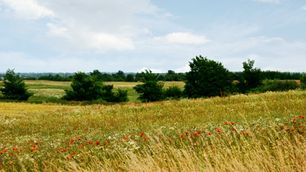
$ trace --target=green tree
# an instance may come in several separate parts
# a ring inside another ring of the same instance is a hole
[[[300,81],[301,83],[301,87],[302,89],[306,89],[306,74],[305,74],[301,77]]]
[[[24,82],[21,77],[17,75],[14,71],[9,69],[4,76],[3,87],[2,89],[1,87],[1,91],[5,99],[18,100],[28,100],[28,99],[32,94],[28,92],[28,91]]]
[[[262,85],[262,83],[263,79],[261,70],[258,68],[254,68],[255,61],[253,60],[248,59],[246,62],[243,62],[243,68],[244,70],[242,76],[242,81],[240,81],[240,82],[242,86],[242,91],[247,91],[255,88],[261,85]]]
[[[143,102],[149,102],[162,100],[164,98],[163,95],[163,86],[162,84],[158,82],[158,76],[157,74],[153,74],[152,71],[148,70],[144,71],[146,72],[142,72],[141,76],[143,84],[136,85],[134,88],[136,92],[140,94],[139,99]]]
[[[228,90],[230,89],[232,81],[230,77],[230,74],[228,70],[224,68],[224,67],[221,63],[210,60],[205,57],[200,56],[196,56],[189,64],[191,71],[186,74],[185,89],[184,91],[187,96],[191,98],[221,96],[225,95]]]
[[[95,77],[89,76],[86,74],[82,72],[77,72],[73,77],[73,79],[71,85],[72,90],[65,90],[66,94],[63,99],[70,100],[82,101],[87,100],[85,101],[95,100],[100,98],[102,94],[102,84],[98,82],[98,81]]]

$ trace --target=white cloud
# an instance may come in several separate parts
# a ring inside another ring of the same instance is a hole
[[[306,5],[302,7],[302,10],[306,11]]]
[[[186,32],[175,32],[166,35],[162,37],[155,37],[154,40],[170,44],[178,44],[195,45],[199,45],[204,44],[210,41],[204,36],[202,35],[196,35],[192,33]]]
[[[47,28],[47,35],[54,38],[57,43],[58,47],[69,47],[69,52],[73,49],[75,51],[92,50],[101,52],[112,51],[131,50],[135,48],[135,42],[145,36],[150,36],[150,28],[145,27],[147,21],[142,20],[144,15],[149,21],[150,19],[155,20],[160,17],[170,16],[168,12],[164,12],[152,4],[150,0],[111,0],[90,0],[86,1],[66,0],[0,0],[4,4],[12,10],[13,10],[16,15],[24,19],[39,19],[43,17],[49,17]]]
[[[280,0],[255,0],[253,1],[264,3],[277,4],[281,3],[280,2]]]
[[[129,50],[134,49],[134,44],[131,38],[114,34],[109,33],[97,32],[92,32],[92,31],[79,28],[77,29],[72,28],[68,28],[61,26],[54,25],[49,23],[47,26],[48,26],[49,30],[49,35],[51,36],[55,36],[61,38],[62,38],[71,46],[69,47],[74,47],[78,49],[89,49],[99,51],[118,50],[118,51],[123,50]]]
[[[2,4],[10,8],[14,12],[17,17],[29,19],[39,19],[45,17],[53,17],[54,15],[53,11],[38,3],[37,1],[33,0],[0,0],[0,4]]]

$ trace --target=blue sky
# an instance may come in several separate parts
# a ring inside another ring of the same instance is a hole
[[[189,70],[188,63],[193,57],[200,54],[209,58],[222,62],[227,69],[234,71],[240,71],[242,67],[242,62],[249,58],[256,60],[256,66],[266,70],[272,70],[306,72],[306,0],[220,0],[216,1],[206,0],[68,0],[0,0],[0,73],[9,68],[13,68],[19,72],[63,72],[90,71],[94,69],[110,72],[121,70],[128,72],[136,72],[146,69],[150,69],[156,72],[163,72],[169,69],[181,72]]]

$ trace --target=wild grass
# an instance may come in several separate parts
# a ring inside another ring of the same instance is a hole
[[[69,105],[47,104],[9,103],[0,103],[0,171],[306,171],[306,148],[305,135],[306,91],[290,91],[279,93],[268,93],[252,95],[240,95],[223,98],[166,101],[146,104],[134,103],[111,105]]]

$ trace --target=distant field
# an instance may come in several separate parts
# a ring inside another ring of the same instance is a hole
[[[34,97],[33,95],[29,100],[31,102],[57,102],[59,98],[60,98],[65,94],[64,90],[71,88],[70,87],[71,82],[51,81],[32,80],[34,81],[25,81],[26,85],[27,85],[30,92],[34,93]],[[128,90],[128,95],[129,101],[133,102],[137,102],[138,100],[137,99],[138,95],[133,88],[135,86],[142,83],[138,82],[105,82],[105,84],[114,85],[114,88],[119,88]],[[185,83],[181,82],[164,82],[164,85],[166,88],[170,86],[178,86],[183,89]]]
[[[110,105],[70,105],[48,104],[10,103],[0,102],[0,171],[153,171],[266,171],[306,171],[306,136],[305,132],[306,98],[306,91],[289,91],[291,92],[257,94],[247,96],[240,95],[223,98],[167,101],[152,103],[133,103]],[[65,87],[69,83],[58,83],[48,82],[49,85]],[[30,88],[37,83],[31,81]],[[117,84],[125,88],[125,83]],[[129,83],[129,89],[133,84]]]

